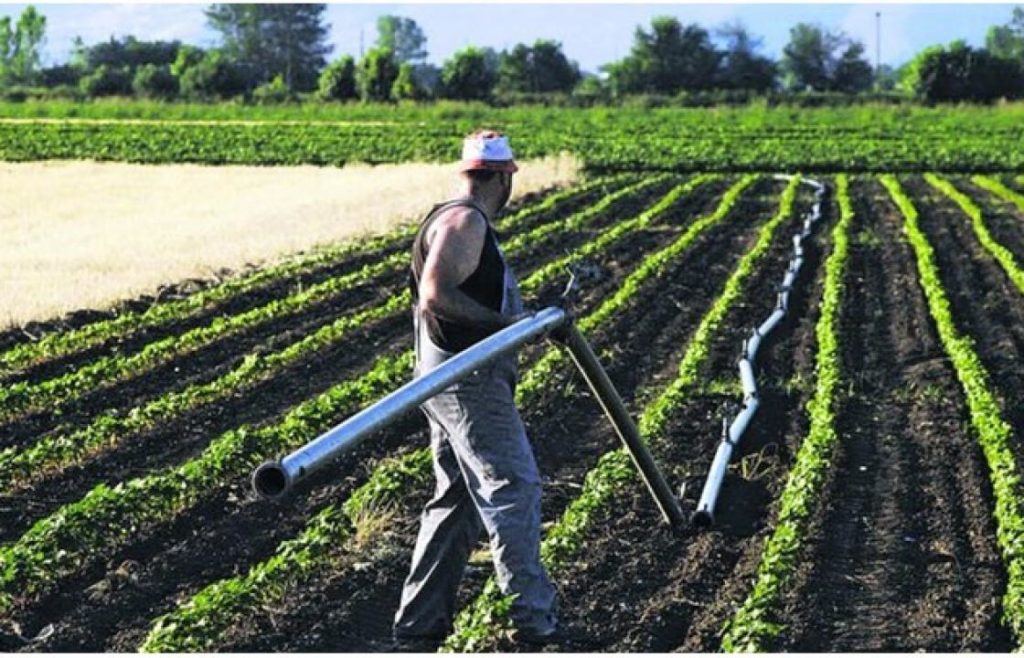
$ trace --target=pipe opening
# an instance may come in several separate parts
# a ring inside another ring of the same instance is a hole
[[[270,461],[262,464],[254,471],[252,478],[252,484],[255,492],[263,498],[273,499],[282,496],[288,488],[288,478],[280,462]]]
[[[691,524],[695,527],[701,529],[710,528],[713,524],[713,517],[711,513],[706,510],[697,510],[691,516]]]

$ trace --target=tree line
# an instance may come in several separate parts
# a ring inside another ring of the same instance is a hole
[[[542,39],[498,52],[488,47],[466,46],[439,66],[427,63],[426,35],[413,19],[390,15],[378,18],[376,42],[357,59],[346,54],[330,62],[324,4],[213,4],[203,9],[207,22],[221,36],[218,47],[204,49],[177,41],[143,41],[130,36],[87,45],[77,37],[69,63],[42,68],[40,53],[45,38],[46,18],[30,4],[16,21],[0,17],[0,95],[12,101],[33,96],[79,98],[129,96],[153,99],[210,101],[235,99],[264,104],[303,100],[385,102],[444,99],[473,100],[503,104],[520,102],[609,103],[637,96],[669,102],[729,102],[776,94],[852,96],[871,94],[933,102],[987,102],[1024,97],[1024,9],[1015,7],[1007,24],[990,27],[984,48],[973,48],[962,41],[927,48],[898,69],[884,66],[876,70],[866,58],[864,43],[810,22],[795,25],[778,61],[763,54],[763,42],[736,21],[711,30],[664,15],[635,28],[631,50],[624,58],[601,66],[601,76],[583,72],[556,41]]]

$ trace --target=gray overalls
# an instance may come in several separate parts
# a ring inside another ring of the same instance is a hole
[[[478,541],[482,527],[487,532],[501,593],[517,595],[512,607],[512,620],[518,628],[539,634],[551,633],[556,625],[555,592],[541,564],[539,555],[541,482],[534,456],[514,401],[518,357],[513,353],[500,358],[421,405],[430,425],[436,487],[434,497],[425,505],[409,574],[404,586],[394,625],[396,636],[444,636],[450,631],[455,611],[457,589],[469,556]],[[413,312],[418,375],[432,369],[454,355],[433,344],[418,309]],[[502,254],[505,275],[501,312],[507,316],[523,312],[517,281]]]

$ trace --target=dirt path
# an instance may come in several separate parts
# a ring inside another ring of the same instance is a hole
[[[455,178],[450,164],[351,165],[343,168],[170,165],[77,162],[0,163],[0,261],[0,327],[45,319],[86,308],[105,308],[116,301],[150,292],[166,282],[208,276],[225,268],[233,270],[325,243],[382,231],[400,222],[418,219],[431,204],[450,196]],[[514,191],[517,196],[559,183],[571,183],[578,178],[578,164],[567,156],[522,163]]]
[[[775,650],[807,652],[1007,651],[1010,647],[998,621],[1005,580],[995,540],[991,495],[984,459],[972,433],[965,429],[966,412],[962,392],[934,331],[910,251],[901,234],[901,215],[876,182],[861,180],[853,188],[856,215],[841,325],[843,375],[852,388],[836,420],[839,440],[822,506],[811,524],[804,563],[785,602],[782,622],[788,627]]]

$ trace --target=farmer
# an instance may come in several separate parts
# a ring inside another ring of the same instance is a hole
[[[484,529],[487,533],[501,592],[516,595],[511,614],[520,641],[539,645],[562,638],[557,632],[555,591],[541,564],[539,555],[541,482],[534,456],[514,401],[517,372],[516,354],[507,354],[421,405],[429,423],[436,484],[434,496],[423,510],[418,538],[394,623],[395,641],[399,646],[434,645],[451,631],[458,587],[469,556]],[[418,374],[427,372],[458,352],[525,316],[517,282],[501,251],[492,221],[509,200],[516,165],[506,137],[492,131],[479,131],[465,138],[459,169],[461,194],[454,200],[435,206],[423,221],[412,247],[411,287]]]

